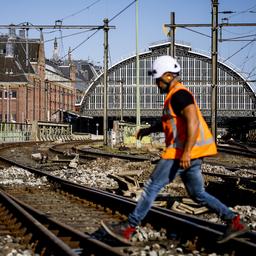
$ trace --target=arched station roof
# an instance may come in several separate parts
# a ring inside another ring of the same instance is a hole
[[[200,53],[192,50],[190,46],[183,44],[176,44],[176,57],[181,65],[182,68],[181,73],[181,80],[189,87],[201,87],[206,86],[211,87],[211,58],[205,54]],[[255,110],[256,98],[255,85],[247,82],[243,75],[230,65],[218,61],[218,78],[219,76],[218,84],[222,89],[225,94],[232,93],[230,94],[236,93],[237,89],[229,89],[231,87],[243,87],[245,96],[243,96],[248,98],[243,100],[251,102],[243,108],[247,109],[249,112]],[[126,79],[127,73],[127,66],[134,68],[136,61],[136,54],[120,61],[109,68],[108,72],[109,80],[109,85],[119,84],[122,79],[124,82],[124,86],[134,86],[134,78],[131,83]],[[144,52],[139,55],[140,62],[144,67],[141,68],[141,64],[140,65],[140,77],[147,77],[145,66],[146,65],[149,71],[151,69],[152,63],[155,58],[162,55],[165,55],[169,52],[170,42],[160,42],[162,43],[155,44],[149,47],[149,50]],[[89,113],[88,106],[88,102],[91,95],[97,86],[103,85],[103,73],[101,73],[90,85],[86,91],[83,98],[82,97],[81,106],[82,112]],[[155,85],[152,78],[141,79],[140,85],[151,86]],[[244,110],[239,107],[234,107],[234,111]],[[126,66],[126,72],[121,72]],[[234,100],[231,100],[233,105],[235,106]],[[209,109],[209,104],[205,107]],[[199,94],[204,93],[201,90]],[[226,107],[222,104],[224,109]],[[223,88],[226,86],[228,89]],[[195,89],[195,95],[197,92]]]

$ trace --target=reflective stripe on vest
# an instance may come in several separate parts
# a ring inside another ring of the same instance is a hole
[[[164,113],[164,114],[171,116],[170,120],[170,124],[172,128],[173,137],[174,141],[168,147],[168,148],[172,148],[183,149],[185,145],[185,142],[180,141],[178,136],[177,127],[175,120],[172,116],[171,113],[170,109],[166,106],[163,111]],[[199,122],[199,126],[200,136],[201,140],[197,140],[194,146],[201,146],[208,145],[214,143],[214,141],[213,137],[206,139],[205,140],[205,135],[203,126],[202,125],[201,120],[199,117],[200,124]]]
[[[171,118],[170,121],[172,128],[173,135],[174,141],[174,142],[167,147],[172,148],[176,148],[183,149],[185,144],[185,143],[180,141],[177,134],[177,127],[173,118]],[[213,143],[214,141],[212,137],[211,138],[205,139],[199,140],[201,141],[195,141],[197,142],[193,145],[195,146],[201,146]],[[204,130],[200,122],[199,131],[200,129],[200,134],[201,138],[204,138]]]

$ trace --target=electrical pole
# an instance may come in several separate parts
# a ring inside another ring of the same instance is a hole
[[[171,18],[170,16],[171,25],[172,25],[170,33],[171,41],[170,50],[169,55],[173,57],[174,59],[176,54],[175,45],[175,13],[173,12],[171,12]]]
[[[171,24],[165,24],[164,26],[170,28],[170,32],[171,36],[171,44],[173,44],[174,36],[174,29],[180,27],[178,28],[199,27],[211,27],[212,31],[211,49],[212,69],[212,88],[211,95],[212,93],[211,104],[211,127],[212,133],[216,141],[217,133],[217,110],[218,96],[217,98],[218,68],[217,66],[218,62],[218,29],[224,27],[245,27],[256,26],[256,23],[218,23],[218,0],[211,0],[212,4],[212,24],[190,24],[186,23],[182,24],[175,24],[174,15],[171,16]],[[174,51],[172,48],[169,52],[172,56]]]
[[[138,35],[139,37],[138,28],[138,0],[136,0],[136,129],[139,130],[140,128],[140,93],[139,76],[139,58]],[[137,138],[136,142],[136,146],[138,149],[141,145],[140,139],[139,141]]]
[[[120,121],[123,122],[124,121],[123,118],[123,84],[124,82],[121,78],[120,83],[120,106],[121,110],[120,117]]]
[[[216,142],[217,140],[217,113],[218,105],[217,107],[218,101],[217,80],[218,74],[217,70],[218,56],[218,0],[212,0],[212,34],[211,41],[212,39],[211,48],[212,68],[211,72],[212,74],[212,82],[211,103],[211,130],[213,135],[215,139]]]
[[[26,68],[28,68],[29,64],[29,55],[28,40],[28,33],[29,29],[27,27],[26,30]],[[25,71],[28,72],[28,71],[29,70]],[[28,23],[27,24],[28,26]]]
[[[108,33],[109,29],[108,24],[108,19],[104,19],[104,88],[103,103],[104,107],[103,114],[103,131],[104,141],[104,145],[107,145],[107,139],[108,139],[107,135],[108,129],[108,106],[108,96],[107,92],[108,88],[108,80],[107,82],[108,76]]]

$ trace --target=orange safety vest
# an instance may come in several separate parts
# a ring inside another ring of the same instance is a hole
[[[182,155],[187,135],[187,126],[186,121],[182,117],[175,114],[171,105],[171,99],[174,93],[180,90],[185,90],[189,92],[192,96],[194,98],[192,94],[185,86],[178,82],[171,87],[171,88],[165,99],[162,120],[162,124],[165,135],[166,148],[163,152],[161,157],[164,159],[179,159]],[[191,159],[199,158],[205,156],[216,155],[217,151],[216,145],[212,135],[194,99],[197,110],[197,114],[199,118],[199,129],[197,138],[196,142],[192,148],[191,153]]]

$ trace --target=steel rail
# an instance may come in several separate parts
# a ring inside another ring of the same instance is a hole
[[[37,220],[45,226],[50,226],[48,227],[49,231],[54,230],[55,234],[57,229],[60,235],[61,233],[61,237],[68,237],[72,238],[72,242],[79,242],[79,248],[75,249],[79,252],[79,255],[99,255],[97,256],[105,255],[109,255],[113,256],[120,255],[124,255],[120,251],[98,240],[97,240],[86,234],[76,230],[71,227],[56,220],[49,218],[43,213],[35,209],[23,202],[13,196],[6,193],[9,197],[24,209],[30,214]]]
[[[246,186],[247,188],[256,190],[256,181],[251,177],[240,177],[233,175],[215,173],[205,172],[201,172],[205,175],[217,177],[219,177],[226,181],[231,181],[229,182],[235,183],[237,184]]]
[[[121,159],[137,161],[147,161],[152,160],[148,157],[140,156],[136,155],[122,154],[107,152],[102,151],[98,150],[88,149],[77,149],[76,147],[72,147],[72,150],[73,148],[74,152],[78,152],[80,157],[82,158],[86,158],[95,159],[98,157],[113,157]],[[53,152],[62,153],[63,155],[63,151],[57,148],[58,146],[59,145],[55,145],[49,148],[49,150]]]
[[[88,155],[95,156],[108,157],[112,157],[121,159],[137,161],[149,161],[150,159],[149,157],[145,157],[136,155],[122,154],[99,151],[95,151],[90,149],[77,149],[77,153],[78,152],[84,153],[80,155],[82,156],[86,156]]]
[[[63,156],[64,152],[64,151],[60,149],[56,148],[59,146],[55,145],[53,147],[52,145],[49,149],[50,151],[58,154],[62,154]],[[80,157],[87,159],[94,160],[98,158],[94,155],[95,156],[91,155],[83,155],[79,154],[79,158]],[[74,156],[75,158],[75,153],[72,155],[67,157],[70,158],[70,161]]]
[[[73,252],[73,250],[69,247],[62,241],[59,239],[51,232],[32,216],[27,212],[19,205],[15,202],[1,190],[0,191],[1,204],[6,206],[6,209],[12,213],[20,224],[28,230],[26,232],[32,233],[32,239],[37,241],[35,251],[40,252],[46,248],[45,252],[49,253],[49,256],[52,252],[55,255],[76,256],[77,254]]]
[[[184,218],[184,215],[176,214],[175,215],[165,211],[159,210],[159,208],[153,207],[149,212],[143,223],[149,222],[155,227],[159,229],[163,227],[163,223],[168,232],[176,233],[179,236],[198,236],[203,244],[206,245],[210,249],[226,250],[231,251],[235,250],[237,255],[242,255],[246,252],[248,253],[252,251],[256,252],[256,235],[252,232],[247,232],[246,237],[255,241],[252,242],[236,238],[231,240],[227,243],[220,246],[216,242],[222,233],[218,230],[209,227],[204,225],[206,223],[198,220],[197,223],[192,221],[192,218]],[[86,199],[92,201],[105,207],[126,215],[134,209],[136,203],[126,199],[126,198],[109,193],[81,186],[82,185],[73,184],[64,181],[60,186],[64,190],[75,195]],[[57,181],[55,176],[53,180]],[[186,231],[186,235],[182,233]]]
[[[214,229],[213,226],[205,226],[205,222],[198,221],[194,222],[192,218],[184,218],[184,215],[178,214],[179,213],[174,214],[152,207],[144,221],[150,223],[157,228],[160,228],[164,226],[169,232],[173,232],[179,235],[191,236],[191,235],[200,237],[201,242],[209,248],[216,250],[216,249],[220,250],[236,251],[236,255],[248,255],[252,252],[256,253],[256,242],[255,244],[256,237],[255,232],[247,232],[244,239],[235,238],[224,244],[220,245],[216,243],[219,237],[223,232],[218,229]],[[76,184],[60,178],[51,175],[45,172],[16,163],[7,159],[7,161],[18,166],[28,170],[35,174],[46,176],[49,181],[55,183],[63,190],[74,195],[101,205],[106,208],[110,208],[113,212],[117,211],[125,215],[133,210],[136,203],[119,196],[103,191]],[[255,240],[253,242],[245,240],[247,239]],[[186,234],[182,234],[182,232],[186,232]]]
[[[225,232],[226,226],[226,225],[214,223],[203,219],[197,218],[197,217],[181,213],[168,209],[163,208],[155,206],[152,206],[152,209],[162,212],[171,216],[175,216],[182,219],[186,220],[186,221],[195,223],[199,225],[222,233]],[[71,183],[75,185],[75,187],[79,187],[83,190],[88,189],[97,193],[98,194],[103,194],[107,197],[112,197],[115,199],[117,198],[123,202],[128,202],[132,205],[131,206],[129,210],[131,210],[135,207],[136,203],[134,200],[118,195],[113,195],[113,194],[106,191],[100,190],[93,188],[89,188],[82,185]],[[246,234],[248,238],[253,240],[256,241],[256,232],[249,232]],[[126,210],[123,214],[127,214]],[[93,200],[90,197],[89,200]],[[150,223],[154,223],[154,220],[153,222]]]
[[[245,150],[244,148],[242,149],[243,148],[239,148],[232,146],[230,146],[218,145],[217,148],[219,152],[227,153],[231,154],[240,155],[253,158],[256,158],[256,153],[248,149]]]

